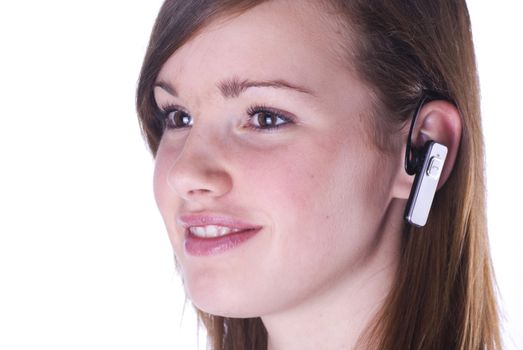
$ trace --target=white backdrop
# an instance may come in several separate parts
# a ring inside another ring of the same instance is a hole
[[[152,160],[140,135],[134,105],[136,81],[150,31],[161,1],[114,0],[68,1],[2,1],[0,6],[0,349],[197,349],[196,322],[189,302],[182,317],[185,300],[174,266],[170,246],[152,196]],[[523,349],[523,204],[521,139],[523,111],[518,106],[523,78],[523,32],[520,18],[523,8],[520,0],[481,1],[470,0],[470,8],[479,64],[487,150],[488,204],[489,226],[494,260],[504,313],[506,349]]]

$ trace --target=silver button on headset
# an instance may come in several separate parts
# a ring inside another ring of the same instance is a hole
[[[438,179],[441,173],[443,163],[442,160],[436,157],[431,158],[429,166],[427,170],[427,175],[432,177],[436,179]]]

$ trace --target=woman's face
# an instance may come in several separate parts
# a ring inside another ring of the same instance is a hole
[[[335,43],[342,38],[333,25],[326,24],[313,8],[300,7],[296,2],[270,1],[230,19],[212,23],[173,54],[161,69],[154,92],[157,104],[167,112],[167,126],[158,149],[154,179],[155,197],[169,234],[188,295],[198,308],[213,314],[235,317],[263,316],[276,313],[309,301],[347,281],[364,269],[376,252],[386,211],[391,199],[391,189],[398,161],[378,152],[369,137],[370,90],[350,72]],[[213,238],[197,238],[198,234],[225,235]]]

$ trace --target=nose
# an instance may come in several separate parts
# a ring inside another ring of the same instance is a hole
[[[228,193],[232,187],[232,178],[230,172],[227,170],[223,155],[225,147],[217,135],[204,135],[194,130],[189,133],[184,143],[182,150],[174,160],[167,175],[167,180],[171,188],[176,192],[178,196],[187,201],[192,201],[201,202],[222,196]]]

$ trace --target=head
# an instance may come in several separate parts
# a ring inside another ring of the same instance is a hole
[[[395,270],[385,305],[368,331],[377,348],[460,347],[466,349],[496,344],[496,320],[483,210],[483,156],[475,65],[467,10],[464,2],[444,1],[409,2],[325,1],[168,1],[164,3],[155,26],[140,77],[137,105],[143,130],[156,161],[155,196],[169,234],[188,295],[199,310],[217,349],[236,343],[241,348],[263,348],[267,337],[259,317],[294,307],[302,301],[335,288],[337,283],[348,283],[369,268],[379,266]],[[413,180],[402,168],[410,117],[424,90],[437,91],[455,102],[432,101],[423,107],[414,134],[415,145],[431,139],[449,146],[449,155],[427,227],[416,229],[403,225],[402,212]],[[242,220],[259,231],[237,248],[222,252],[184,244],[184,219],[196,212]],[[160,113],[168,117],[167,123],[156,118]]]

